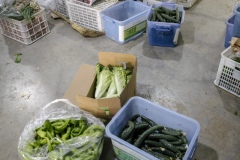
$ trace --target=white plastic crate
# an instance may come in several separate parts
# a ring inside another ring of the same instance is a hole
[[[191,8],[192,6],[197,0],[178,0],[178,4],[182,5],[186,8]]]
[[[68,11],[66,4],[66,0],[55,0],[56,7],[55,11],[62,14],[63,15],[68,17],[69,16]]]
[[[143,3],[148,5],[152,5],[160,2],[170,2],[168,3],[172,2],[170,3],[176,3],[179,1],[177,0],[143,0]]]
[[[112,1],[108,1],[102,0],[96,2],[91,6],[85,5],[74,0],[68,0],[67,3],[68,10],[70,19],[72,22],[77,24],[83,27],[94,30],[99,31],[104,31],[104,26],[103,28],[102,20],[100,14],[101,11],[104,10],[109,7],[112,6],[118,2],[117,0]]]
[[[33,16],[35,17],[33,21],[31,23],[27,23],[25,20],[19,21],[12,19],[8,18],[4,18],[0,19],[0,27],[2,34],[6,36],[22,43],[28,45],[36,41],[42,37],[50,32],[46,16],[44,8],[41,8],[41,10]]]
[[[231,47],[231,46],[229,47],[221,53],[221,58],[216,79],[214,82],[214,84],[227,91],[239,97],[240,97],[240,70],[237,69],[240,69],[240,63],[239,63],[231,59],[237,56],[233,53]],[[239,52],[238,54],[240,54]]]

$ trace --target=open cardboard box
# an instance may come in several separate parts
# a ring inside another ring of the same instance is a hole
[[[129,82],[121,94],[120,97],[112,98],[95,99],[94,96],[95,92],[96,80],[97,80],[96,75],[96,66],[94,65],[82,64],[77,72],[75,76],[65,93],[64,98],[70,100],[74,104],[78,106],[82,109],[89,112],[95,116],[109,121],[127,101],[130,98],[136,95],[136,81],[137,63],[137,59],[135,55],[129,54],[110,52],[99,52],[98,57],[99,55],[99,63],[105,66],[111,65],[114,66],[120,66],[124,63],[126,63],[126,68],[133,69],[132,76]],[[110,115],[106,115],[105,111],[99,108],[108,107]]]

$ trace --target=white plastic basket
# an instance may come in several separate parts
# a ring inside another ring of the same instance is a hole
[[[214,82],[214,84],[227,91],[239,97],[240,97],[240,70],[237,69],[238,68],[240,69],[240,63],[239,63],[231,59],[237,56],[234,54],[231,48],[231,46],[229,47],[221,53],[221,58],[216,79]]]
[[[25,20],[19,21],[12,19],[8,18],[4,18],[0,19],[0,27],[2,34],[6,36],[22,43],[28,45],[36,41],[42,37],[50,32],[46,16],[44,8],[41,8],[41,9],[38,13],[34,14],[34,19],[31,23],[27,23]]]
[[[161,2],[167,2],[176,3],[179,1],[177,0],[143,0],[143,3],[147,5],[151,5]]]
[[[112,6],[118,2],[117,0],[112,1],[108,1],[102,0],[96,2],[91,6],[85,5],[74,0],[68,0],[67,3],[68,10],[70,19],[72,22],[77,24],[83,27],[98,31],[104,31],[104,30],[101,17],[100,14],[101,11],[111,6]]]
[[[56,7],[55,11],[62,14],[63,15],[68,17],[68,15],[69,17],[67,8],[66,4],[66,0],[55,0],[56,6]]]
[[[186,8],[191,8],[192,6],[197,0],[178,0],[178,4],[182,5]]]

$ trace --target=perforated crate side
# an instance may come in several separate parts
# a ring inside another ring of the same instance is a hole
[[[63,15],[67,16],[68,17],[69,16],[68,12],[68,8],[66,2],[66,0],[55,0],[56,7],[55,11],[62,14]]]
[[[40,13],[39,11],[36,15],[35,13],[35,18],[32,23],[28,23],[28,24],[24,21],[19,21],[8,18],[5,18],[0,20],[1,32],[4,35],[15,40],[27,45],[32,43],[39,39],[50,32],[45,13],[44,8],[41,8]]]
[[[193,5],[197,0],[178,0],[178,4],[182,5],[186,8],[191,8]]]
[[[240,71],[239,71],[234,67],[239,67],[240,69],[240,63],[237,62],[231,59],[235,56],[234,55],[232,52],[231,47],[230,47],[223,51],[221,60],[219,64],[218,72],[216,78],[214,82],[214,84],[227,91],[239,97],[240,97]]]
[[[67,1],[67,5],[69,13],[70,20],[74,23],[86,28],[98,31],[104,31],[104,30],[101,17],[100,14],[101,11],[117,3],[117,1],[106,1],[102,0],[95,3],[91,6],[83,5],[78,2],[79,1],[72,0],[71,1]]]

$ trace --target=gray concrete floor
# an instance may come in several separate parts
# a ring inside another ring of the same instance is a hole
[[[58,98],[62,98],[67,88],[74,76],[80,64],[85,63],[95,65],[98,59],[97,55],[99,51],[109,51],[136,54],[138,60],[137,83],[137,95],[143,97],[161,105],[196,119],[200,123],[201,127],[198,142],[198,146],[193,159],[202,160],[235,160],[240,159],[240,122],[240,117],[234,116],[234,112],[240,110],[240,98],[237,97],[215,86],[213,82],[215,80],[221,56],[221,52],[224,50],[225,24],[226,19],[230,16],[234,0],[198,0],[192,8],[186,10],[185,20],[181,28],[181,32],[178,46],[174,48],[154,47],[149,45],[147,35],[145,34],[127,44],[121,45],[103,36],[96,38],[85,38],[72,29],[67,23],[62,20],[53,20],[48,15],[51,32],[40,40],[28,46],[24,45],[4,36],[0,35],[0,86],[1,90],[0,95],[0,147],[0,160],[14,160],[18,159],[17,146],[19,137],[26,123],[39,113],[39,110],[48,103]],[[113,159],[113,154],[110,140],[107,138],[101,160]],[[14,63],[14,54],[19,52],[23,54],[21,64]]]

